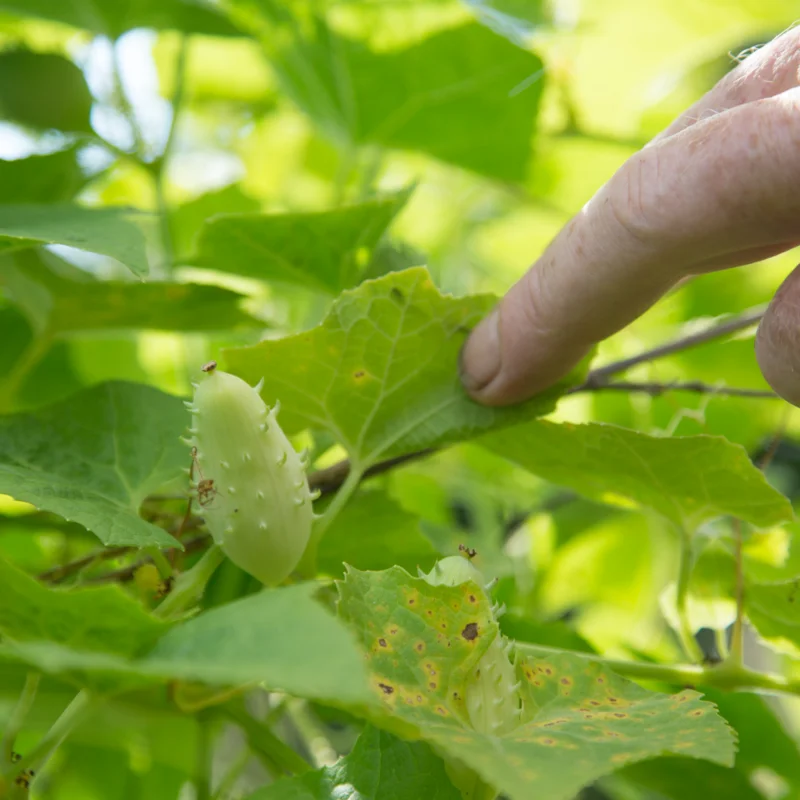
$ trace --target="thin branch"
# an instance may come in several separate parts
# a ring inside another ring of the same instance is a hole
[[[758,306],[732,318],[726,322],[708,327],[704,330],[684,336],[645,351],[637,355],[595,369],[590,372],[584,384],[573,391],[596,387],[606,383],[610,377],[626,372],[633,367],[643,363],[649,363],[656,360],[694,347],[751,327],[760,321],[765,311],[764,306]]]
[[[644,393],[656,397],[668,392],[679,391],[704,394],[712,394],[720,396],[759,399],[781,399],[778,395],[769,390],[734,387],[710,384],[700,381],[675,381],[666,383],[654,382],[630,382],[616,381],[608,383],[590,383],[593,379],[591,373],[585,383],[569,390],[564,394],[570,394],[591,392],[614,391],[630,393]]]

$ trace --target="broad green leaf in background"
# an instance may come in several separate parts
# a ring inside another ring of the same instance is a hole
[[[241,327],[264,327],[263,323],[247,314],[241,307],[244,296],[230,290],[215,286],[173,282],[148,282],[100,281],[89,274],[53,257],[49,264],[34,251],[0,256],[0,285],[25,313],[33,328],[43,334],[53,337],[94,330],[154,329],[180,331],[229,330]]]
[[[378,53],[331,30],[321,18],[304,25],[292,19],[281,4],[262,3],[259,8],[265,16],[256,21],[251,7],[234,1],[234,20],[258,34],[287,91],[294,101],[332,136],[359,144],[376,143],[390,147],[424,152],[441,160],[504,181],[520,181],[525,179],[543,86],[543,63],[534,53],[527,52],[475,22],[438,32],[408,47]]]
[[[337,704],[361,704],[370,701],[364,659],[351,632],[312,597],[319,585],[307,583],[262,592],[209,611],[172,629],[138,665],[145,674],[199,681],[217,685],[231,685],[263,682],[267,687],[306,697],[331,701]]]
[[[746,614],[760,635],[778,648],[796,655],[800,654],[800,577],[791,580],[773,583],[749,583],[746,589]]]
[[[116,654],[122,656],[132,657],[151,647],[169,626],[146,612],[140,604],[118,586],[110,586],[65,590],[48,588],[0,558],[0,632],[4,638],[14,642],[45,641],[84,651]]]
[[[58,129],[64,131],[91,132],[90,117],[92,98],[82,72],[73,62],[63,56],[53,53],[39,53],[22,49],[0,51],[0,119],[8,120],[36,129]]]
[[[246,194],[235,183],[219,189],[205,193],[177,207],[170,213],[170,224],[176,263],[189,263],[196,250],[196,239],[199,232],[211,217],[222,214],[254,214],[260,210],[260,203]]]
[[[738,800],[763,800],[765,796],[754,788],[747,774],[739,769],[733,769],[688,758],[666,757],[646,761],[629,766],[620,771],[619,775],[625,782],[654,793],[664,800],[709,800],[709,798],[734,798]]]
[[[418,518],[405,510],[381,490],[358,492],[335,518],[321,542],[318,553],[318,567],[322,572],[339,577],[343,574],[345,563],[362,570],[378,570],[397,565],[414,574],[418,566],[426,571],[432,567],[437,557],[437,552],[431,543],[421,532]]]
[[[88,389],[62,402],[33,413],[0,417],[0,491],[84,525],[106,545],[176,546],[176,540],[165,531],[141,519],[136,512],[146,496],[180,475],[189,462],[188,450],[178,438],[188,422],[188,415],[180,400],[150,387],[120,382],[111,382]]]
[[[424,268],[414,268],[375,279],[341,295],[322,324],[310,331],[278,340],[265,341],[251,347],[231,348],[222,351],[226,368],[253,384],[264,378],[263,396],[268,403],[282,402],[281,425],[291,433],[308,427],[329,429],[361,468],[380,458],[467,438],[492,427],[551,411],[562,386],[511,409],[491,409],[470,401],[459,382],[457,362],[459,350],[468,332],[494,304],[496,298],[486,295],[456,298],[440,294]],[[565,386],[580,380],[573,374],[565,382]]]
[[[625,765],[666,753],[704,758],[728,767],[733,761],[734,737],[712,704],[701,701],[697,693],[687,690],[673,696],[649,691],[608,671],[601,664],[564,652],[517,660],[523,695],[523,722],[503,736],[485,736],[469,727],[465,704],[466,678],[497,634],[485,594],[471,581],[455,587],[431,586],[423,579],[413,579],[399,567],[378,573],[350,571],[340,587],[340,612],[358,634],[368,658],[372,689],[388,720],[396,720],[468,766],[514,800],[545,796],[549,800],[570,800],[582,786]]]
[[[37,204],[58,203],[71,200],[86,183],[88,179],[77,161],[77,147],[73,146],[66,149],[44,155],[35,155],[15,160],[0,160],[0,204]]]
[[[621,497],[652,509],[689,531],[710,519],[723,515],[732,515],[762,527],[792,519],[793,514],[789,501],[767,483],[762,473],[754,466],[741,446],[717,436],[655,437],[635,431],[599,423],[579,425],[535,421],[525,425],[487,435],[479,441],[485,447],[548,480],[572,489],[590,498],[608,502]]]
[[[328,293],[335,294],[358,283],[360,276],[369,265],[373,251],[389,225],[408,197],[408,191],[391,197],[328,211],[290,214],[229,214],[212,217],[201,229],[197,241],[197,253],[188,260],[193,265],[270,281],[294,283]]]
[[[127,30],[144,27],[216,35],[240,35],[239,31],[221,14],[200,0],[133,0],[124,3],[83,0],[0,0],[0,10],[15,14],[57,21],[105,35],[115,39]]]
[[[0,206],[0,248],[5,247],[13,249],[38,244],[61,244],[111,257],[130,268],[133,273],[140,276],[147,275],[148,269],[144,235],[134,220],[145,215],[129,209],[104,208],[92,209],[75,205],[59,204],[44,205],[22,204]]]
[[[368,725],[361,734],[351,752],[334,765],[294,778],[280,780],[250,795],[247,800],[355,800],[460,800],[462,795],[450,782],[441,759],[434,754],[428,745],[422,742],[408,743]]]

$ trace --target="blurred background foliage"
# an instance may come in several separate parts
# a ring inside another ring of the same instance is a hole
[[[111,378],[143,382],[186,396],[191,374],[224,345],[251,342],[316,325],[340,288],[388,270],[426,263],[440,288],[456,293],[505,292],[560,228],[624,161],[736,64],[736,55],[779,34],[795,21],[798,5],[791,0],[232,0],[203,4],[195,0],[0,0],[0,204],[0,234],[22,230],[10,206],[76,203],[88,208],[125,209],[100,224],[112,239],[118,219],[133,220],[143,234],[151,274],[144,284],[101,246],[93,254],[61,244],[39,250],[9,251],[0,264],[0,404],[5,413],[50,403],[81,388]],[[678,657],[661,610],[677,564],[677,541],[665,523],[635,509],[583,502],[473,445],[463,445],[379,479],[378,513],[390,503],[402,514],[418,516],[425,539],[446,554],[463,541],[481,551],[485,573],[498,575],[511,610],[504,621],[508,633],[522,639],[659,660]],[[57,757],[58,784],[43,783],[37,796],[62,800],[178,796],[196,758],[197,723],[149,699],[114,703],[102,725],[80,732]],[[555,419],[606,421],[652,433],[718,433],[762,455],[777,430],[786,431],[768,474],[792,498],[800,491],[800,419],[777,401],[670,394],[658,397],[611,392],[579,395],[562,402]],[[797,729],[797,704],[739,696],[720,698],[723,713],[741,723],[740,792],[712,766],[630,768],[596,789],[614,797],[800,797],[797,746],[784,731]],[[791,253],[759,265],[690,280],[598,350],[597,365],[638,352],[717,318],[765,303],[794,263]],[[763,389],[749,332],[635,368],[629,379],[665,382],[677,378]],[[0,530],[0,551],[31,571],[43,570],[90,546],[91,539],[5,501]],[[696,628],[724,628],[730,621],[729,589],[712,548],[695,572]],[[797,574],[792,528],[752,535],[746,547],[749,569],[771,578]],[[333,238],[355,253],[348,271],[334,272],[319,286],[301,285],[267,251],[321,260]],[[258,243],[214,214],[295,214],[293,224]],[[297,717],[346,749],[343,721],[311,707]],[[208,604],[240,595],[247,579],[228,563],[212,584]],[[34,723],[51,721],[66,702],[65,690],[54,682],[36,704]],[[342,453],[319,438],[317,467],[332,464]],[[10,702],[22,678],[8,675],[0,703]],[[307,215],[341,210],[320,229]],[[364,219],[347,210],[354,204],[373,204]],[[269,263],[273,280],[259,280],[262,261]],[[33,242],[56,240],[26,229]]]

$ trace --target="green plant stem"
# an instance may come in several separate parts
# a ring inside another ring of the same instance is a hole
[[[5,376],[0,388],[0,413],[6,413],[10,411],[14,401],[25,380],[51,348],[52,344],[52,338],[47,332],[34,337]]]
[[[52,754],[79,723],[84,719],[91,708],[94,698],[85,688],[78,693],[35,747],[14,764],[6,764],[0,765],[0,777],[7,778],[28,769],[39,771]]]
[[[14,708],[6,725],[0,744],[0,752],[4,764],[12,764],[12,756],[17,735],[21,729],[35,699],[40,680],[40,674],[32,671],[27,674],[24,685]]]
[[[191,569],[179,576],[172,591],[153,612],[156,616],[163,618],[171,618],[187,610],[197,603],[204,593],[206,585],[215,571],[223,561],[225,556],[217,544],[211,546]]]
[[[211,726],[210,718],[206,715],[201,714],[198,720],[198,737],[195,776],[194,784],[195,788],[195,800],[211,800],[212,782],[212,768],[213,756]]]
[[[742,539],[741,521],[735,519],[733,524],[734,530],[736,586],[736,615],[732,632],[730,652],[728,656],[728,662],[741,667],[744,663],[744,585]]]
[[[344,481],[338,489],[333,499],[320,517],[315,520],[307,547],[297,569],[298,574],[304,577],[313,577],[316,573],[317,550],[324,534],[358,488],[365,470],[356,464],[351,464],[349,471]]]
[[[146,552],[158,570],[160,577],[165,580],[173,576],[173,570],[169,561],[159,548],[155,547],[146,547]]]
[[[221,708],[220,712],[231,721],[241,728],[247,739],[251,750],[263,761],[270,771],[279,775],[300,775],[313,769],[312,765],[275,735],[267,724],[260,722],[249,714],[241,701],[231,701]]]
[[[724,690],[758,690],[800,696],[800,679],[786,677],[772,673],[763,673],[729,662],[714,666],[686,665],[665,665],[653,663],[608,659],[598,655],[518,642],[515,646],[520,653],[536,656],[546,655],[550,653],[567,654],[602,664],[623,677],[694,687],[716,688]]]
[[[681,534],[680,561],[676,595],[676,606],[679,624],[679,636],[685,653],[690,660],[698,663],[703,660],[703,654],[694,636],[688,613],[688,599],[689,585],[693,563],[692,534],[683,527]]]

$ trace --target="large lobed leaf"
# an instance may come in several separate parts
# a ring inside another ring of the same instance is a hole
[[[583,495],[601,501],[622,497],[661,513],[668,519],[690,531],[709,519],[723,515],[732,515],[762,527],[792,519],[793,513],[789,501],[769,485],[761,472],[753,465],[744,449],[722,437],[704,435],[683,437],[656,437],[611,425],[596,423],[579,425],[534,421],[523,426],[491,433],[480,440],[481,445],[550,481],[571,488]]]
[[[408,193],[404,192],[391,197],[342,208],[318,212],[282,214],[220,214],[206,221],[198,236],[196,255],[187,260],[194,265],[266,280],[294,283],[334,295],[356,284],[368,266],[376,246],[394,217],[406,201]]]
[[[247,800],[357,800],[408,800],[417,798],[427,800],[461,800],[461,795],[449,781],[442,762],[424,742],[408,743],[368,725],[362,733],[350,753],[334,765],[295,778],[279,780],[249,796]]]
[[[361,468],[380,458],[468,438],[493,427],[514,422],[552,410],[563,385],[509,410],[489,408],[474,403],[463,390],[458,377],[458,353],[467,334],[496,301],[487,295],[456,298],[439,293],[425,268],[413,268],[367,282],[339,296],[323,323],[310,331],[281,339],[223,351],[224,367],[253,384],[264,378],[263,395],[267,403],[282,402],[281,425],[290,433],[309,427],[330,430]],[[578,380],[575,376],[569,376],[564,385]]]
[[[144,521],[138,515],[138,508],[147,495],[181,474],[181,469],[188,465],[188,451],[178,438],[189,419],[180,400],[149,387],[121,382],[111,382],[84,391],[63,402],[34,413],[0,417],[0,491],[82,524],[108,545],[177,546],[177,541],[162,529]]]
[[[440,31],[408,46],[376,52],[332,29],[322,17],[300,21],[290,13],[291,5],[266,1],[256,7],[240,0],[228,0],[234,21],[259,36],[290,97],[332,136],[359,144],[375,143],[390,147],[423,152],[439,159],[500,180],[523,181],[526,175],[543,87],[544,66],[538,56],[516,46],[477,23],[468,23]]]
[[[725,765],[732,764],[734,748],[733,734],[711,704],[701,701],[699,694],[687,690],[673,696],[648,691],[611,673],[600,664],[566,653],[516,661],[523,688],[522,724],[503,736],[486,736],[470,728],[465,708],[465,681],[497,633],[486,595],[471,581],[455,587],[431,586],[423,579],[414,579],[398,567],[377,574],[351,570],[340,587],[340,611],[357,633],[367,653],[371,687],[382,707],[384,724],[404,725],[406,732],[424,737],[515,800],[544,796],[550,800],[569,800],[586,784],[622,766],[666,753],[703,758]]]

